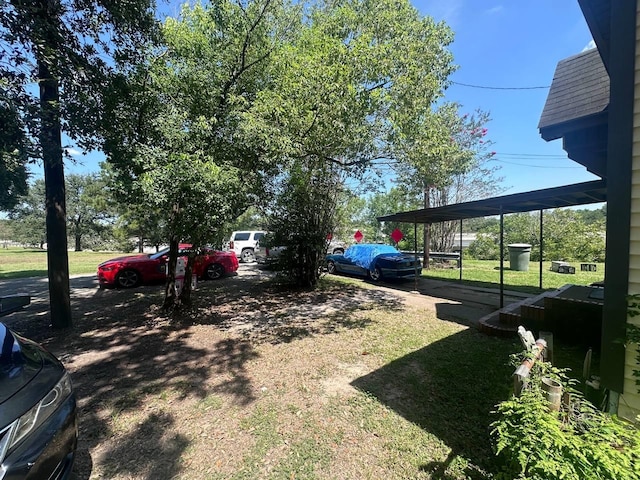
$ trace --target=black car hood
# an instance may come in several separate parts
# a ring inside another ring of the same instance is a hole
[[[42,351],[38,345],[15,334],[0,322],[0,405],[19,391],[32,380],[42,370],[44,361]]]

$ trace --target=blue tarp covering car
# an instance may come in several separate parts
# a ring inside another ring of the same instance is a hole
[[[327,271],[331,273],[343,273],[368,277],[376,282],[382,278],[408,278],[421,274],[422,264],[412,255],[400,253],[394,246],[379,244],[357,244],[349,247],[343,255],[327,255],[326,259]]]
[[[357,244],[348,248],[344,255],[349,260],[355,264],[365,269],[369,270],[372,263],[378,255],[386,254],[395,256],[402,255],[396,248],[390,245],[376,244]]]

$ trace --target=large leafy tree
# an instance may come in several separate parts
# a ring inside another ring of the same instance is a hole
[[[377,221],[377,217],[389,214],[391,212],[398,212],[417,209],[420,208],[420,201],[413,195],[408,192],[406,187],[400,186],[391,188],[388,193],[378,193],[372,196],[367,200],[366,211],[367,225],[371,232],[375,232],[374,240],[386,243],[391,243],[390,235],[397,228],[403,233],[403,237],[400,247],[404,249],[409,249],[413,250],[417,240],[418,246],[422,246],[422,238],[416,238],[413,226],[401,223],[393,222],[385,222],[381,224]]]
[[[337,205],[335,219],[335,228],[331,235],[333,239],[349,243],[353,241],[353,236],[358,229],[363,229],[367,221],[365,214],[365,208],[367,203],[367,199],[353,193],[352,190],[345,188],[337,198]]]
[[[170,244],[170,270],[175,268],[179,240],[190,243],[194,246],[187,266],[185,278],[190,278],[194,259],[198,249],[208,243],[218,243],[229,220],[237,215],[236,208],[247,200],[242,176],[233,169],[216,164],[211,157],[174,153],[165,158],[161,157],[161,168],[151,169],[140,176],[139,181],[147,201],[162,218],[166,218]],[[168,309],[190,304],[191,284],[187,281],[178,298],[174,286],[174,278],[170,278],[166,286],[164,308]]]
[[[488,140],[486,124],[490,119],[486,112],[478,111],[473,114],[459,115],[460,106],[455,103],[445,103],[439,107],[435,114],[437,120],[434,124],[433,135],[420,140],[415,144],[409,144],[409,149],[404,161],[396,163],[396,171],[399,181],[417,196],[422,197],[424,209],[478,199],[496,192],[501,179],[495,175],[498,169],[488,164],[494,154],[490,149],[492,142]],[[445,222],[440,224],[424,226],[424,248],[425,268],[429,266],[429,250],[448,251],[453,247],[454,232],[457,226],[455,222]]]
[[[137,247],[138,253],[143,253],[145,246],[152,246],[159,250],[159,246],[165,244],[168,237],[162,213],[144,204],[122,204],[118,206],[119,214],[116,219],[113,231],[115,240],[119,249],[123,251],[130,251]]]
[[[43,214],[45,210],[45,184],[44,180],[40,178],[35,180],[29,185],[27,193],[19,198],[17,203],[9,213],[13,230],[15,240],[23,244],[42,248],[46,242],[46,230],[45,219]]]
[[[261,91],[242,127],[254,141],[265,149],[265,154],[278,158],[284,167],[284,183],[291,186],[297,179],[286,173],[286,166],[295,165],[294,171],[315,171],[323,181],[306,183],[309,197],[326,197],[335,203],[326,207],[334,211],[337,194],[324,190],[336,178],[364,178],[373,161],[382,158],[403,161],[420,151],[429,152],[445,138],[433,125],[438,120],[433,111],[434,102],[440,98],[448,76],[454,69],[450,52],[446,48],[453,36],[445,25],[435,23],[430,17],[421,17],[408,1],[333,0],[316,2],[306,11],[308,15],[301,18],[298,35],[277,54],[277,61],[270,63],[269,76],[277,80]],[[293,217],[298,217],[300,231],[306,228],[304,216],[296,214],[297,205],[289,203]],[[321,238],[334,221],[329,219],[313,237]],[[314,284],[316,279],[308,278],[303,284]],[[311,276],[317,270],[305,267]],[[285,187],[284,198],[291,193]],[[298,272],[291,272],[298,279]]]
[[[9,219],[0,219],[0,243],[2,244],[2,248],[7,248],[10,241],[15,241],[14,231]]]
[[[341,196],[342,184],[337,167],[318,160],[311,162],[307,159],[306,161],[299,161],[290,166],[288,174],[274,203],[269,228],[273,232],[272,243],[286,248],[286,255],[279,255],[278,267],[285,272],[289,278],[296,286],[306,288],[312,287],[316,284],[319,274],[319,269],[326,249],[329,236],[336,230],[335,218],[336,198]]]
[[[123,127],[106,136],[104,146],[120,193],[158,213],[166,227],[170,247],[169,272],[164,305],[168,309],[190,302],[190,289],[185,287],[178,299],[174,287],[174,271],[179,241],[188,241],[197,247],[207,243],[218,243],[227,224],[256,202],[258,194],[265,191],[264,185],[273,164],[265,161],[261,153],[264,147],[247,141],[239,126],[253,102],[268,81],[266,65],[279,44],[289,33],[286,12],[278,0],[238,2],[223,0],[204,5],[184,6],[179,19],[168,18],[162,28],[163,47],[148,51],[145,61],[132,70],[124,72],[111,83],[109,89],[119,93],[109,106],[108,123],[117,122]],[[187,266],[187,277],[192,264],[191,260]]]
[[[115,219],[115,211],[110,204],[105,181],[99,174],[73,174],[66,177],[66,195],[68,231],[74,241],[75,251],[81,251],[83,247],[83,238],[93,235],[105,234]]]
[[[46,227],[51,321],[54,328],[63,328],[71,326],[66,225],[65,183],[61,134],[63,130],[85,146],[92,146],[96,137],[96,121],[101,112],[100,91],[104,85],[104,80],[114,62],[135,57],[140,43],[146,40],[146,33],[152,31],[154,20],[151,0],[11,0],[0,3],[0,53],[1,103],[16,114],[22,137],[17,140],[32,139],[37,148],[22,155],[19,161],[42,160],[46,189]],[[38,95],[32,95],[29,85],[35,82],[38,86]]]
[[[105,239],[108,235],[115,213],[111,206],[107,195],[104,181],[98,174],[88,174],[82,175],[74,174],[67,177],[66,199],[67,211],[68,231],[77,251],[81,251],[84,245],[90,237],[94,245],[104,245]],[[44,214],[45,209],[46,187],[44,179],[40,178],[35,180],[29,187],[27,194],[20,197],[19,202],[9,213],[14,229],[14,234],[17,240],[25,244],[42,247],[46,241],[46,228]],[[94,237],[101,237],[99,242]]]

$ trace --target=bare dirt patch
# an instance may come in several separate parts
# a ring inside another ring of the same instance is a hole
[[[436,357],[454,363],[468,341],[488,350],[498,346],[497,361],[502,362],[506,342],[485,339],[468,326],[485,312],[476,305],[471,316],[458,316],[458,302],[424,297],[394,288],[373,288],[327,280],[316,292],[284,290],[265,273],[245,267],[244,274],[198,285],[191,310],[175,317],[166,317],[158,308],[162,298],[161,285],[126,290],[88,288],[73,292],[74,329],[62,335],[53,335],[47,328],[46,301],[5,318],[16,331],[43,343],[64,361],[70,371],[78,397],[80,424],[76,479],[145,479],[172,478],[195,479],[311,478],[326,479],[400,478],[481,478],[483,456],[490,456],[488,445],[468,445],[467,435],[452,432],[461,427],[436,392],[418,400],[415,392],[438,390],[447,370],[433,370]],[[488,411],[498,398],[487,394],[477,407]],[[444,415],[444,425],[428,417],[426,410]],[[437,344],[439,348],[415,354],[429,344]],[[469,382],[480,373],[471,364]],[[473,396],[472,385],[462,395]],[[478,438],[486,440],[483,426]],[[448,476],[436,476],[438,468]]]

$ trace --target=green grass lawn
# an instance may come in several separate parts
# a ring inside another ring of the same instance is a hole
[[[47,254],[46,250],[20,248],[10,248],[4,249],[0,248],[0,279],[20,278],[40,276],[47,276]],[[69,251],[69,264],[70,274],[88,274],[96,272],[98,264],[108,259],[123,255],[118,253],[110,252],[77,252]]]
[[[222,282],[203,282],[198,288],[194,307],[181,318],[164,318],[155,307],[162,300],[162,288],[108,289],[73,304],[76,323],[71,352],[68,337],[54,336],[47,345],[56,354],[66,353],[79,400],[85,405],[78,446],[93,462],[78,462],[79,478],[141,479],[146,478],[206,479],[289,478],[324,480],[347,479],[428,480],[490,480],[498,467],[487,436],[496,404],[510,397],[512,366],[508,365],[509,355],[522,349],[518,340],[490,337],[471,327],[473,318],[438,310],[431,302],[414,300],[410,303],[347,277],[323,276],[317,293],[292,292],[232,277]],[[0,279],[46,274],[46,251],[20,249],[0,250]],[[69,252],[71,273],[94,273],[98,263],[118,253]],[[580,366],[585,352],[556,345],[557,366]],[[498,278],[495,262],[477,262],[476,272],[488,271]],[[28,320],[29,311],[14,319],[38,332],[42,327]],[[537,269],[529,272],[507,272],[526,275],[535,286]],[[104,379],[110,389],[96,389],[96,379]],[[456,279],[459,270],[438,270]],[[472,262],[466,262],[464,273],[473,272]],[[242,318],[242,331],[230,320]],[[337,305],[334,314],[325,310],[330,303]],[[126,340],[122,340],[122,325],[128,325]],[[72,361],[79,354],[93,361]],[[498,281],[478,276],[477,283]]]
[[[575,274],[563,274],[551,271],[551,262],[543,262],[542,285],[544,290],[558,288],[566,284],[587,285],[595,282],[604,280],[604,263],[597,264],[597,272],[586,272],[580,271],[580,262],[568,262],[577,269]],[[463,260],[462,280],[464,284],[492,288],[499,287],[500,281],[500,261],[476,260]],[[513,271],[509,269],[509,261],[504,261],[504,289],[533,293],[539,292],[539,262],[530,262],[529,271]],[[441,279],[459,280],[460,273],[457,268],[445,268],[432,266],[429,270],[423,269],[423,277]]]

